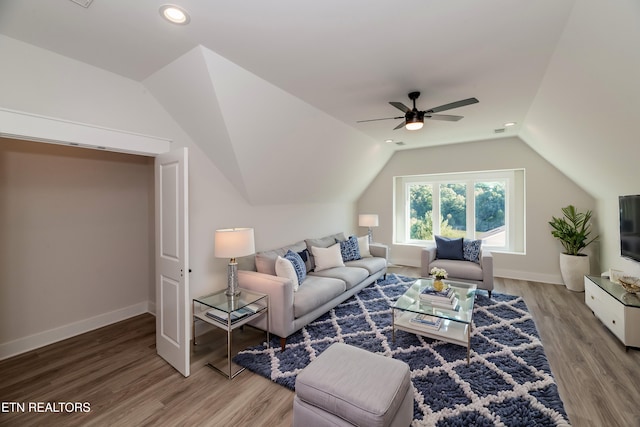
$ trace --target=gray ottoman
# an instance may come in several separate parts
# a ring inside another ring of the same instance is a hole
[[[361,426],[365,427],[388,426],[409,426],[413,418],[413,389],[408,365],[401,361],[373,353],[343,343],[334,343],[297,375],[293,411],[293,426],[303,427],[336,426]]]

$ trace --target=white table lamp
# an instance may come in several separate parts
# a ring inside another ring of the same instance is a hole
[[[254,232],[254,228],[234,228],[230,229],[220,229],[215,231],[215,256],[219,258],[229,258],[227,289],[225,293],[228,296],[235,296],[239,295],[237,271],[238,265],[235,258],[250,255],[255,253]]]
[[[359,226],[366,227],[368,228],[368,233],[369,243],[372,243],[373,241],[372,227],[377,227],[379,224],[378,214],[359,214]]]

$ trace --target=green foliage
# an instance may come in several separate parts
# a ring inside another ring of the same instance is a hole
[[[476,208],[476,230],[480,232],[485,232],[505,225],[505,189],[503,183],[477,183],[475,186]]]
[[[440,196],[441,212],[443,216],[446,216],[448,224],[455,229],[462,230],[466,230],[466,184],[446,184],[441,186],[440,191]]]
[[[591,223],[592,213],[589,209],[586,213],[579,213],[573,205],[570,205],[561,209],[564,217],[560,218],[553,216],[549,224],[552,228],[551,234],[560,241],[564,248],[566,254],[573,255],[580,255],[581,251],[598,238],[598,235],[588,240],[591,233]]]
[[[432,187],[429,185],[412,185],[410,191],[410,200],[411,218],[424,219],[427,213],[431,214],[432,208]]]
[[[410,233],[410,238],[418,240],[433,240],[433,227],[431,211],[427,211],[424,215],[422,219],[414,218],[412,221]]]
[[[505,185],[500,182],[483,182],[475,184],[475,199],[476,231],[485,232],[505,225]],[[466,217],[467,202],[466,197],[466,183],[451,183],[440,185],[440,198],[441,212],[444,217],[441,225],[440,234],[449,237],[464,237],[467,230]],[[415,184],[410,187],[410,212],[411,224],[410,235],[412,239],[421,240],[433,240],[433,189],[432,185]]]

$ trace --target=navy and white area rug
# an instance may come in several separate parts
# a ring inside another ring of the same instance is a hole
[[[404,361],[410,366],[415,393],[413,426],[567,426],[569,422],[534,323],[521,297],[493,293],[491,300],[483,290],[477,293],[474,312],[470,366],[466,360],[466,348],[400,331],[396,331],[396,341],[392,343],[391,303],[400,296],[415,279],[388,273],[387,279],[373,284],[288,338],[285,351],[281,352],[278,337],[274,338],[269,349],[262,345],[241,351],[234,359],[236,363],[294,391],[296,375],[333,342],[342,342]]]

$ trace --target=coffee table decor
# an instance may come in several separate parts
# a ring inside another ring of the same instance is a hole
[[[250,370],[294,391],[296,375],[306,366],[334,342],[341,342],[404,361],[409,365],[414,389],[414,415],[413,426],[557,426],[568,426],[569,422],[535,325],[522,298],[493,292],[490,299],[483,290],[476,293],[472,321],[470,364],[466,359],[467,348],[403,331],[396,331],[396,339],[393,343],[392,305],[417,279],[389,273],[385,280],[379,280],[288,338],[286,349],[281,352],[277,337],[272,339],[271,348],[261,345],[239,352],[234,361]]]

